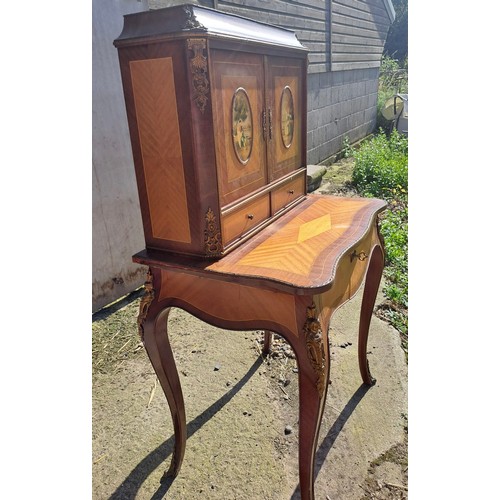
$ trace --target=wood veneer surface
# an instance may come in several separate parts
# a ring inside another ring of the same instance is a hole
[[[376,215],[385,208],[386,204],[383,200],[363,198],[345,198],[316,195],[309,195],[306,200],[269,226],[243,245],[218,261],[209,262],[145,249],[134,256],[135,262],[158,267],[181,269],[186,272],[207,274],[217,279],[255,284],[255,280],[259,281],[265,286],[289,291],[296,294],[308,293],[312,288],[315,294],[328,289],[333,281],[339,260],[356,246],[373,229]],[[365,248],[364,252],[369,252],[371,248]]]
[[[177,110],[172,57],[130,61],[130,70],[134,92],[135,108],[138,123],[142,158],[151,220],[152,234],[154,238],[190,243],[191,241],[181,143]]]
[[[302,106],[303,102],[302,98],[301,67],[301,61],[283,58],[270,58],[268,82],[268,92],[272,113],[272,138],[269,142],[269,174],[270,180],[274,180],[301,167],[303,145],[302,140],[302,119],[303,115]],[[293,106],[292,113],[293,133],[290,144],[286,148],[282,136],[282,96],[287,88],[292,98]]]
[[[263,56],[255,54],[241,54],[226,50],[213,50],[211,54],[212,68],[213,92],[215,101],[214,114],[214,125],[217,131],[216,138],[216,152],[218,164],[219,180],[219,187],[222,205],[226,205],[248,194],[254,190],[265,185],[267,181],[265,162],[265,144],[261,129],[261,113],[264,108],[264,73]],[[241,89],[248,96],[248,120],[251,125],[251,152],[245,164],[239,161],[233,146],[233,97],[237,89]]]

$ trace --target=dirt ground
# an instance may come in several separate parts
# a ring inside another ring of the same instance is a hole
[[[173,482],[161,483],[160,479],[168,467],[173,445],[173,430],[166,400],[137,335],[136,325],[139,297],[133,295],[124,303],[94,316],[93,327],[93,496],[94,500],[115,499],[188,499],[192,498],[235,499],[298,499],[297,433],[298,425],[298,391],[296,363],[287,343],[279,337],[275,339],[273,354],[265,359],[261,354],[262,332],[226,332],[207,325],[179,309],[174,309],[169,320],[169,331],[186,403],[188,437],[186,454],[180,474]],[[362,385],[357,368],[355,319],[361,301],[359,295],[335,314],[330,329],[332,359],[331,378],[316,459],[316,499],[407,499],[407,420],[405,359],[398,347],[398,333],[378,318],[373,317],[370,338],[370,365],[379,382],[369,389]]]

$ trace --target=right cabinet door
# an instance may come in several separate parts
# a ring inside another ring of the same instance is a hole
[[[306,126],[302,121],[303,91],[302,87],[303,71],[303,62],[297,59],[267,56],[266,85],[266,105],[268,109],[269,124],[267,132],[267,154],[268,174],[270,183],[306,165],[302,165],[303,132],[302,127]]]

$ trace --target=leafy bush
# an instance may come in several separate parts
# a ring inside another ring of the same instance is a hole
[[[394,130],[389,137],[381,132],[370,141],[365,143],[357,150],[353,154],[356,162],[353,173],[353,182],[359,192],[365,196],[378,197],[388,200],[404,198],[407,192],[408,184],[408,139]]]
[[[379,76],[379,90],[382,89],[389,90],[393,93],[408,93],[408,58],[401,62],[386,55],[383,55],[381,61]]]
[[[407,350],[408,317],[407,313],[408,301],[408,139],[395,130],[387,137],[382,131],[371,140],[362,144],[360,148],[353,152],[355,163],[352,178],[353,185],[362,196],[382,198],[388,202],[388,209],[380,216],[380,231],[385,243],[386,266],[384,273],[387,283],[383,291],[390,304],[385,310],[384,316],[401,333],[403,348]]]

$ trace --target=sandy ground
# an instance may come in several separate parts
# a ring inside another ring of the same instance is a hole
[[[172,483],[161,483],[160,479],[170,463],[173,441],[173,429],[167,404],[154,372],[138,339],[135,320],[139,305],[139,297],[123,307],[96,315],[93,322],[93,496],[94,500],[113,499],[283,499],[299,498],[297,441],[298,411],[297,368],[286,343],[280,337],[275,341],[273,354],[266,359],[260,355],[262,332],[231,332],[209,326],[179,309],[173,310],[169,322],[169,331],[186,404],[188,437],[186,453],[180,473]],[[407,498],[407,366],[397,331],[374,315],[369,340],[369,359],[372,372],[378,383],[370,389],[362,385],[357,363],[357,322],[361,298],[359,294],[334,314],[330,327],[332,362],[329,388],[316,459],[315,499],[334,499]],[[291,433],[285,433],[285,426],[291,426]]]

